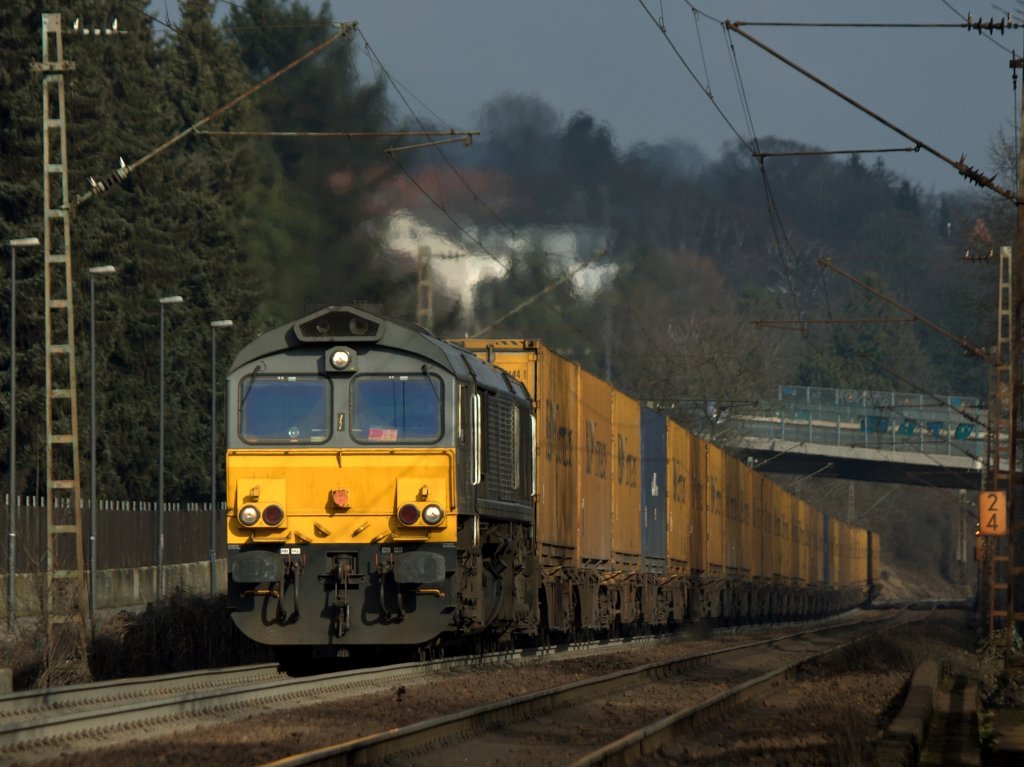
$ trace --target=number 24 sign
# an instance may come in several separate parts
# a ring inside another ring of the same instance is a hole
[[[1004,491],[981,491],[979,498],[980,530],[981,535],[1007,535],[1007,525],[1006,496]]]

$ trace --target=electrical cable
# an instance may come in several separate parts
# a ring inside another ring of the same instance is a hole
[[[651,20],[659,29],[678,60],[693,80],[704,93],[720,116],[736,137],[744,146],[748,146],[747,142],[716,101],[710,89],[710,84],[703,83],[686,60],[667,31],[659,22],[647,6],[644,0],[638,0],[640,5]]]
[[[947,0],[939,0],[945,6],[964,22],[968,22],[968,16],[964,15],[959,11]],[[1012,50],[999,42],[993,36],[989,35],[987,36],[983,35],[981,36],[1007,53],[1013,54]]]
[[[391,155],[401,171],[429,202],[433,205],[465,236],[501,267],[507,275],[512,274],[511,264],[505,264],[485,245],[481,238],[470,233],[466,227],[456,220],[443,202],[433,197],[414,176],[395,156]],[[472,199],[492,217],[497,224],[511,235],[514,242],[521,239],[515,228],[503,220],[480,196],[443,150],[437,146],[437,151],[454,174],[471,195]],[[379,70],[390,84],[412,117],[422,128],[424,124],[403,93],[406,88],[398,83],[373,49],[364,34],[360,31],[360,36],[364,42],[364,49],[372,65]],[[495,324],[508,318],[565,282],[581,270],[582,266],[577,267],[543,288],[496,322],[492,322],[485,330],[492,329]],[[566,314],[554,313],[584,339],[589,340],[590,335],[570,321]],[[540,253],[553,259],[556,255],[542,249]],[[445,123],[433,111],[426,107],[440,122]],[[413,98],[419,103],[424,103],[409,91]],[[593,262],[592,258],[583,263],[587,265]],[[546,304],[542,304],[550,311],[555,311]],[[442,186],[437,180],[439,191]]]
[[[484,202],[443,150],[437,148],[438,152],[462,184],[470,193],[474,201],[478,204],[502,227],[512,235],[514,240],[518,239],[518,236],[513,228],[509,225],[488,205]],[[376,63],[399,97],[421,129],[425,130],[423,122],[412,108],[395,79],[381,61],[363,33],[359,31],[360,36],[364,42],[364,47],[367,53]]]

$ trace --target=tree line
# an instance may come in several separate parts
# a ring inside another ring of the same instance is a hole
[[[655,402],[700,432],[709,399],[739,406],[772,398],[779,383],[983,395],[987,372],[950,343],[911,323],[859,324],[844,321],[890,316],[892,309],[816,265],[825,257],[979,346],[993,343],[995,268],[960,260],[968,247],[979,253],[1008,232],[1007,211],[975,195],[928,193],[874,161],[813,157],[753,161],[743,146],[729,145],[711,159],[683,139],[622,148],[601,118],[579,110],[566,114],[530,95],[501,94],[480,107],[474,146],[386,155],[395,140],[192,135],[125,179],[125,183],[75,209],[72,228],[81,383],[87,381],[88,267],[111,263],[118,274],[96,282],[98,483],[103,498],[148,498],[156,486],[159,297],[181,294],[185,303],[166,307],[166,494],[181,500],[205,498],[209,492],[210,320],[231,319],[235,326],[218,334],[218,380],[235,350],[262,331],[326,304],[362,301],[407,320],[416,317],[417,279],[414,255],[389,246],[388,225],[400,209],[495,264],[465,301],[455,281],[435,280],[434,333],[455,336],[480,332],[537,336],[644,401]],[[40,16],[49,11],[99,27],[118,17],[121,35],[95,37],[65,35],[65,56],[76,65],[66,79],[71,196],[126,161],[134,162],[337,32],[325,4],[317,12],[294,0],[244,0],[217,17],[215,0],[182,0],[179,19],[169,23],[124,0],[69,1],[8,0],[0,9],[0,239],[42,234],[40,79],[29,66],[40,58]],[[366,65],[358,31],[233,107],[208,127],[229,133],[419,130],[425,122],[393,104],[386,80]],[[44,467],[42,269],[37,253],[19,253],[17,313],[19,492],[38,493]],[[807,333],[757,328],[756,320],[844,320],[806,325]],[[7,396],[10,349],[0,340],[0,397]],[[761,149],[804,149],[784,139],[765,139]],[[0,328],[12,320],[6,300],[0,307]],[[985,218],[990,242],[979,238],[978,219]],[[89,435],[79,408],[82,445]]]

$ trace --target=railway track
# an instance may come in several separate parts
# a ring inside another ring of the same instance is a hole
[[[66,691],[61,689],[19,694],[0,698],[0,753],[24,750],[59,739],[71,740],[126,728],[138,728],[207,714],[242,706],[292,701],[319,694],[356,694],[378,685],[408,682],[422,675],[436,672],[438,668],[454,661],[434,661],[427,664],[406,664],[376,669],[348,671],[303,678],[290,678],[277,673],[275,665],[219,670],[136,680],[123,680],[97,685],[82,685],[79,689]]]
[[[328,765],[414,763],[425,767],[465,763],[603,765],[632,763],[679,735],[786,680],[803,664],[871,635],[883,625],[898,625],[905,621],[896,614],[868,621],[828,626],[646,665],[462,711],[267,763],[266,767],[301,767]]]
[[[88,707],[125,704],[136,700],[175,696],[279,678],[276,664],[259,664],[247,666],[177,673],[141,678],[125,678],[93,683],[19,692],[0,696],[0,725],[23,718]]]
[[[736,652],[745,647],[748,658],[769,657],[769,651],[789,655],[816,643],[834,644],[836,640],[825,638],[855,621],[871,620],[878,627],[877,612],[847,614],[842,624],[833,619],[811,631],[791,626],[726,628],[713,631],[596,642],[357,670],[297,679],[280,676],[273,665],[242,667],[0,696],[0,762],[64,764],[72,753],[78,767],[93,767],[135,761],[140,748],[167,764],[189,764],[201,759],[211,765],[257,765],[294,752],[298,743],[324,745],[336,740],[331,733],[372,734],[422,720],[426,717],[496,700],[514,700],[531,689],[538,698],[551,688],[615,669],[625,685],[641,691],[632,695],[631,708],[644,711],[650,700],[667,697],[656,692],[643,692],[646,683],[674,685],[673,694],[681,706],[722,691],[751,671],[734,668],[717,682],[704,677],[718,656],[743,665]],[[681,687],[673,665],[650,663],[654,658],[674,658],[680,669],[689,666],[696,680]],[[430,748],[417,745],[415,763],[431,764]],[[646,664],[648,682],[628,681],[638,664]],[[600,727],[589,743],[608,743],[606,728]],[[495,718],[506,726],[508,714],[496,703]],[[556,702],[572,718],[579,708]],[[731,653],[698,651],[727,645]],[[479,763],[470,744],[467,763]],[[514,715],[526,723],[540,715]],[[662,710],[647,717],[650,722],[668,713]],[[608,718],[603,713],[589,717],[596,723]],[[439,763],[450,763],[447,749]],[[464,736],[449,736],[452,744]],[[576,756],[556,761],[571,763]]]
[[[579,656],[662,641],[648,636],[628,639],[578,643],[574,645],[489,653],[482,656],[458,657],[294,678],[279,673],[275,663],[119,680],[0,695],[0,753],[27,752],[41,745],[86,737],[93,738],[121,729],[139,729],[237,708],[286,702],[293,703],[325,695],[340,697],[411,683],[430,676],[488,664],[525,663],[535,659],[574,655]]]

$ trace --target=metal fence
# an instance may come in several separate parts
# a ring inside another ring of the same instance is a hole
[[[981,398],[961,395],[950,395],[936,396],[919,393],[842,389],[819,387],[795,386],[779,386],[779,401],[821,406],[841,406],[874,409],[907,409],[921,411],[947,412],[951,410],[982,410],[986,403]]]
[[[122,502],[102,501],[97,503],[96,518],[96,570],[155,566],[157,562],[157,504],[153,502]],[[211,507],[209,503],[164,503],[164,563],[168,565],[208,561],[211,541]],[[44,497],[27,496],[16,498],[13,505],[16,572],[21,573],[38,573],[46,570],[46,510]],[[92,519],[88,501],[84,501],[82,509],[82,538],[84,562],[88,565]],[[214,541],[218,558],[226,555],[223,537],[224,505],[218,504]],[[0,531],[6,541],[12,507],[6,494],[0,512]],[[9,570],[8,544],[0,553],[1,573],[6,575]]]
[[[779,393],[779,400],[764,407],[757,413],[746,413],[731,419],[730,426],[734,435],[849,447],[865,447],[902,452],[914,452],[984,458],[986,453],[988,413],[979,398],[950,395],[943,397],[907,393],[864,391],[795,386],[782,386]]]

